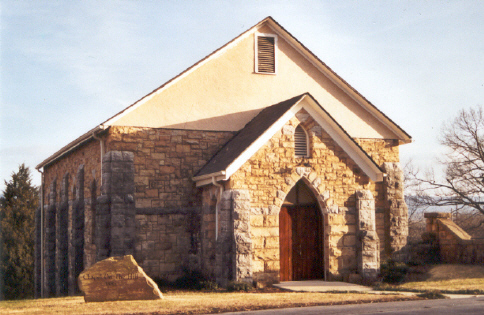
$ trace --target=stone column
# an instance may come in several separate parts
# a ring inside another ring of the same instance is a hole
[[[71,245],[69,263],[69,294],[72,295],[77,294],[79,291],[77,283],[77,278],[84,268],[84,212],[85,208],[84,191],[84,165],[80,165],[76,174],[75,191],[75,198],[72,204],[72,214],[71,221],[72,219],[71,234]]]
[[[45,297],[50,297],[55,296],[56,292],[55,260],[56,248],[56,180],[54,180],[50,187],[50,191],[48,199],[48,206],[46,207],[45,224],[45,247],[44,249],[45,261],[44,278],[45,276],[44,287],[44,291]]]
[[[252,258],[251,249],[252,243],[249,230],[250,226],[250,199],[248,191],[244,190],[227,190],[223,192],[219,205],[218,217],[219,227],[218,237],[216,241],[216,261],[215,272],[216,282],[223,287],[227,286],[229,281],[237,281],[252,282],[252,270],[251,266]]]
[[[387,175],[384,180],[385,193],[385,197],[387,205],[385,211],[385,253],[393,259],[399,261],[404,260],[405,256],[402,250],[407,245],[408,227],[408,209],[404,199],[404,175],[399,163],[393,163],[387,162],[383,164],[383,169]]]
[[[428,212],[423,214],[426,221],[426,232],[429,233],[433,233],[437,235],[439,231],[437,220],[440,219],[445,219],[452,220],[452,214],[450,213],[436,212]]]
[[[252,242],[250,234],[250,196],[248,190],[233,190],[232,197],[234,240],[234,254],[233,252],[234,260],[234,280],[252,283],[252,270],[251,266],[252,260],[252,251],[251,253]]]
[[[134,198],[135,187],[134,182],[134,153],[126,151],[111,151],[105,154],[103,158],[101,196],[97,199],[96,218],[96,241],[97,259],[101,260],[108,257],[113,256],[133,255],[135,242],[135,216],[136,212]]]
[[[68,174],[66,174],[61,182],[60,193],[60,204],[56,216],[56,289],[56,296],[64,296],[68,294],[68,246],[69,242],[68,233],[68,210],[69,202],[68,198],[69,178]]]
[[[41,217],[41,205],[35,210],[35,237],[34,260],[34,298],[41,298],[41,276],[42,278],[41,271],[42,258],[41,243],[41,224],[42,226]],[[40,202],[43,202],[42,198],[40,198]]]
[[[215,266],[214,270],[216,283],[223,287],[226,287],[229,281],[233,280],[233,259],[232,255],[233,247],[232,205],[232,190],[223,191],[221,200],[219,200],[218,211],[216,210],[215,216],[218,216],[218,234],[215,243]]]
[[[109,196],[105,195],[100,195],[96,200],[96,210],[95,229],[96,257],[96,261],[100,261],[110,257],[111,251],[110,241],[111,237],[111,225],[110,204],[110,200]]]
[[[375,280],[379,274],[380,266],[380,252],[379,239],[376,231],[375,220],[375,202],[373,197],[371,191],[367,190],[356,190],[358,220],[357,233],[357,237],[359,241],[358,248],[358,271],[364,280]]]

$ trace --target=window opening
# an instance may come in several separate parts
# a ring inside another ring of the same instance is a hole
[[[264,73],[275,74],[276,72],[275,48],[276,44],[276,37],[272,35],[265,35],[261,36],[257,36],[256,65],[256,73]]]
[[[309,156],[308,151],[308,138],[305,130],[299,125],[298,125],[295,130],[295,156],[298,157],[307,157]]]

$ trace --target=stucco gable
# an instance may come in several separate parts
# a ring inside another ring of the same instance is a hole
[[[398,139],[404,143],[409,142],[411,137],[333,71],[271,17],[268,17],[217,50],[110,119],[102,125],[122,125],[143,127],[238,131],[263,108],[302,93],[309,92],[325,105],[327,110],[336,120],[340,121],[352,137]],[[277,75],[259,75],[254,69],[254,38],[258,33],[278,36],[277,57]]]
[[[214,181],[227,180],[254,154],[277,132],[293,117],[302,109],[305,109],[311,116],[323,129],[354,161],[365,173],[370,179],[377,182],[383,180],[383,173],[376,163],[367,154],[310,94],[306,93],[295,97],[264,109],[224,146],[193,178],[197,186],[201,186],[212,183]]]

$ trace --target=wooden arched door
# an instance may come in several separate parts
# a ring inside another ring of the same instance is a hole
[[[308,203],[304,204],[284,205],[281,209],[279,217],[280,247],[280,281],[291,281],[315,279],[323,279],[323,273],[322,231],[322,220],[316,203]]]

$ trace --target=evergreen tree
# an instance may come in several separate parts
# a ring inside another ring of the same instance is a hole
[[[22,164],[19,168],[18,172],[12,174],[12,178],[9,182],[5,181],[6,188],[0,201],[0,236],[2,251],[0,266],[0,272],[3,277],[3,292],[5,299],[17,299],[33,297],[33,293],[34,281],[33,277],[34,255],[34,233],[35,225],[34,223],[35,211],[39,204],[38,188],[33,186],[31,182],[31,176],[29,168]]]

